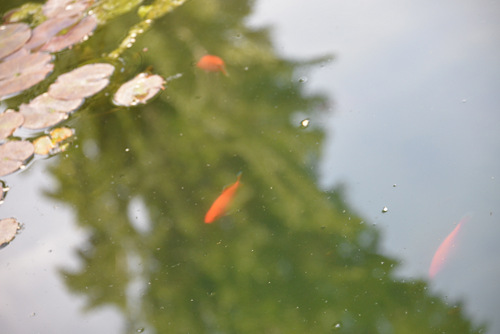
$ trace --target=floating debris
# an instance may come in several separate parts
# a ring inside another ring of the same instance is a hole
[[[71,100],[83,98],[91,96],[97,93],[106,87],[109,83],[109,78],[115,70],[113,65],[105,63],[96,63],[82,66],[70,72],[60,75],[55,82],[49,87],[48,94],[56,99],[65,100]]]
[[[384,206],[381,212],[384,213],[388,212],[388,208],[385,206]]]
[[[20,228],[20,224],[16,219],[12,218],[6,218],[0,220],[0,248],[4,247],[14,239],[17,233]]]
[[[123,84],[114,95],[113,103],[120,106],[133,106],[141,103],[144,104],[158,93],[159,91],[164,89],[165,80],[161,76],[144,73],[140,73],[131,80]]]
[[[28,141],[10,141],[0,146],[0,176],[4,176],[13,172],[20,168],[34,153],[34,147],[32,143]]]
[[[0,114],[0,141],[8,137],[13,134],[15,130],[23,124],[24,120],[23,115],[11,109],[7,109],[4,113]]]
[[[310,123],[310,119],[305,119],[300,122],[300,127],[302,128],[306,128],[308,127]]]

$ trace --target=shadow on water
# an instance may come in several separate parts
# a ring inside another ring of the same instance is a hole
[[[251,12],[251,1],[198,1],[192,0],[159,20],[122,57],[124,81],[150,66],[165,77],[181,73],[181,77],[171,81],[160,96],[146,106],[128,108],[115,108],[104,93],[91,100],[65,123],[74,129],[77,137],[66,159],[60,159],[51,171],[60,186],[48,194],[76,209],[78,223],[90,232],[89,242],[77,249],[82,268],[75,271],[61,269],[61,275],[70,290],[86,296],[88,309],[112,304],[123,312],[130,332],[167,333],[477,333],[482,331],[463,313],[460,303],[449,304],[446,300],[430,293],[424,280],[402,281],[392,275],[397,261],[380,254],[378,232],[349,209],[340,190],[325,193],[317,188],[315,170],[323,135],[321,128],[313,125],[328,97],[306,95],[300,82],[293,77],[295,72],[314,63],[301,63],[279,58],[271,42],[268,29],[248,29],[244,20]],[[61,59],[89,60],[111,51],[136,19],[134,15],[126,15],[102,28],[80,48],[67,52]],[[229,214],[212,224],[203,224],[204,215],[223,187],[234,182],[240,171],[242,183]],[[205,53],[216,54],[226,60],[229,76],[201,71],[193,65]],[[308,114],[313,126],[302,128],[292,120],[298,111]]]

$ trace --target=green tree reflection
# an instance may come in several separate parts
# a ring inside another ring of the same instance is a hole
[[[125,76],[149,65],[165,76],[182,73],[182,77],[172,81],[160,97],[145,107],[115,110],[104,98],[91,104],[92,110],[70,122],[78,135],[77,145],[51,170],[61,186],[51,195],[75,207],[79,223],[90,232],[89,243],[79,250],[81,270],[62,272],[70,289],[86,295],[89,308],[110,303],[123,310],[130,324],[130,332],[142,326],[154,333],[470,333],[478,331],[457,305],[450,305],[429,293],[424,281],[401,282],[393,276],[395,261],[380,254],[378,231],[364,223],[346,206],[341,192],[324,193],[316,187],[314,170],[323,135],[318,127],[302,129],[291,120],[297,111],[309,113],[313,124],[327,97],[306,95],[294,74],[306,65],[278,57],[265,29],[248,29],[243,22],[250,12],[252,1],[190,1],[158,22],[124,57]],[[210,225],[203,224],[204,214],[223,186],[233,182],[241,170],[243,182],[231,214]],[[132,19],[126,16],[108,26],[89,43],[98,55],[109,46],[102,41],[120,39]],[[204,72],[194,67],[195,61],[206,52],[217,54],[226,60],[230,76]],[[135,226],[136,215],[147,215],[148,229],[140,229]],[[139,211],[131,210],[131,202],[145,204]],[[143,62],[133,63],[138,54]]]

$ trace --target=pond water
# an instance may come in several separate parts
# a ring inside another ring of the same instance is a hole
[[[0,325],[5,333],[103,332],[126,333],[499,333],[500,325],[496,312],[500,307],[499,223],[500,117],[498,113],[500,80],[500,6],[493,2],[376,2],[301,1],[156,1],[138,11],[130,1],[98,2],[87,8],[99,18],[99,26],[87,40],[55,53],[53,73],[33,88],[1,102],[2,109],[14,109],[47,91],[59,75],[87,63],[111,63],[115,68],[110,84],[99,93],[87,95],[83,104],[59,124],[38,130],[17,129],[8,140],[23,139],[31,142],[56,127],[68,127],[75,133],[63,151],[49,156],[38,154],[24,168],[1,178],[10,189],[0,207],[0,218],[14,217],[24,225],[14,240],[0,250]],[[165,89],[146,103],[126,108],[111,101],[121,85],[143,71],[166,78]],[[225,214],[208,225],[203,217],[219,195],[240,180]],[[429,266],[438,247],[459,222],[463,222],[439,271],[429,278]],[[225,62],[224,70],[202,66],[196,62],[206,53],[219,55]],[[37,13],[25,20],[36,24]],[[1,13],[14,7],[2,4]]]

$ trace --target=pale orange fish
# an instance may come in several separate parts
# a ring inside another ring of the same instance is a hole
[[[236,182],[224,189],[222,193],[214,202],[208,211],[205,216],[205,223],[212,223],[220,217],[225,213],[227,208],[232,201],[236,192],[236,191],[240,184],[240,180],[241,174],[239,174],[237,178]]]
[[[429,268],[429,277],[432,278],[439,272],[442,266],[448,257],[451,250],[454,247],[455,243],[456,236],[461,228],[462,224],[466,222],[470,218],[466,216],[462,219],[448,236],[444,240],[438,248],[434,255]]]
[[[224,75],[228,76],[225,65],[224,61],[219,57],[214,55],[204,55],[198,62],[196,66],[206,71],[212,72],[216,72],[221,71]]]

